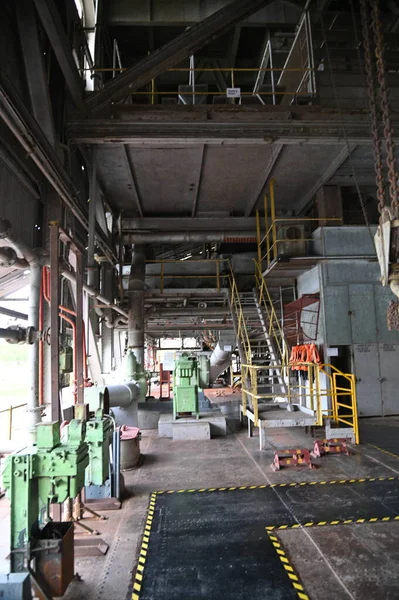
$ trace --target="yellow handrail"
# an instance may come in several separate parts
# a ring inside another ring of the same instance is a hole
[[[11,406],[0,410],[0,425],[1,423],[1,415],[8,413],[8,424],[7,428],[8,436],[8,440],[9,442],[12,438],[13,422],[13,412],[16,410],[27,406],[27,403]]]

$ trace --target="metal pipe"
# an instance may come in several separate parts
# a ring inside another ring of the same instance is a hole
[[[19,329],[5,328],[0,328],[0,338],[3,339],[9,340],[13,342],[17,343],[21,341],[21,332]]]
[[[231,334],[222,334],[217,345],[214,349],[210,358],[210,383],[213,383],[218,376],[230,365],[231,359],[231,353],[235,346],[235,336]]]
[[[13,318],[24,320],[28,320],[28,315],[23,313],[22,313],[12,310],[6,308],[0,307],[0,314],[2,314],[10,317]]]
[[[9,221],[5,219],[0,219],[0,239],[4,240],[20,252],[30,268],[30,286],[28,316],[28,327],[33,327],[37,332],[39,329],[39,309],[41,280],[42,276],[41,269],[41,263],[38,254],[33,250],[15,234]],[[37,338],[34,343],[30,345],[28,352],[28,360],[30,384],[30,392],[27,404],[27,426],[31,442],[35,441],[36,433],[36,425],[40,422],[41,418],[39,400],[39,344]]]
[[[20,270],[29,268],[29,263],[24,259],[18,257],[14,249],[10,247],[5,246],[0,248],[0,267],[8,268],[13,267]]]
[[[134,247],[132,254],[132,260],[129,281],[129,300],[128,337],[128,344],[136,358],[138,364],[144,366],[144,306],[145,284],[145,255],[142,248],[138,247]]]
[[[114,304],[108,299],[93,288],[87,284],[83,283],[83,288],[86,293],[90,296],[97,299],[101,304],[104,304],[115,311],[119,314],[124,318],[123,320],[127,322],[128,318],[128,313],[118,306]],[[60,268],[61,275],[76,285],[76,278],[74,273],[70,271],[67,267],[61,265]]]
[[[170,232],[155,232],[141,233],[132,232],[123,234],[123,244],[136,244],[140,245],[144,244],[163,243],[175,244],[186,243],[200,243],[219,242],[256,243],[256,237],[253,231],[243,232],[238,233],[232,232],[210,231],[212,232],[192,231],[174,231]]]
[[[180,308],[155,308],[152,310],[147,310],[145,314],[145,319],[158,319],[164,317],[171,317],[190,316],[197,317],[224,316],[230,316],[230,309],[227,307],[223,307],[197,308],[193,307],[187,308],[182,307]]]
[[[138,384],[134,381],[121,384],[116,384],[107,386],[107,391],[108,391],[110,407],[113,408],[119,407],[122,408],[127,408],[135,401],[139,394],[140,389]]]

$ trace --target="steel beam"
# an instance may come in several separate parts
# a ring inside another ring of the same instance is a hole
[[[195,191],[194,192],[194,196],[192,210],[192,215],[191,213],[192,218],[196,217],[200,192],[201,183],[203,167],[205,158],[206,151],[206,147],[205,143],[202,147],[201,151],[199,168]]]
[[[49,89],[47,81],[47,75],[44,68],[43,53],[40,42],[35,11],[32,0],[17,0],[16,5],[18,26],[29,92],[33,115],[51,144],[54,145],[55,141],[55,134],[51,103],[49,93]]]
[[[60,162],[54,150],[40,127],[30,114],[28,109],[16,92],[12,84],[5,74],[0,72],[0,116],[30,158],[58,195],[64,204],[84,227],[88,231],[88,220],[80,204],[77,193],[68,174]],[[113,251],[105,240],[103,234],[97,229],[96,233],[97,243],[112,264],[117,261]]]
[[[124,149],[127,163],[128,167],[128,172],[130,175],[130,179],[132,184],[132,188],[134,192],[134,195],[137,209],[140,216],[143,217],[143,204],[135,173],[135,171],[133,163],[128,145],[124,145]]]
[[[174,66],[213,40],[217,38],[247,17],[271,3],[274,0],[235,0],[184,32],[173,40],[143,59],[139,61],[125,72],[119,75],[105,86],[102,90],[94,94],[86,100],[86,106],[88,110],[94,113],[101,111],[112,103],[121,100],[129,94],[140,89],[169,68]],[[49,0],[34,0],[38,3],[46,2]]]
[[[84,108],[83,82],[80,76],[75,63],[73,57],[69,42],[65,33],[59,13],[56,4],[53,0],[33,0],[44,29],[48,37],[66,82],[67,87],[76,106],[80,108]]]

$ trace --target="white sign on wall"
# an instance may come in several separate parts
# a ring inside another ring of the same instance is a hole
[[[226,94],[227,98],[240,98],[241,96],[241,88],[237,88],[236,87],[232,88],[226,88]]]

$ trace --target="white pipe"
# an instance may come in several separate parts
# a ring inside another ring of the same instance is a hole
[[[234,336],[230,335],[222,334],[210,358],[210,383],[213,383],[220,374],[230,365],[231,359],[231,353],[234,348],[235,344],[235,340]],[[229,348],[227,350],[224,348]]]

